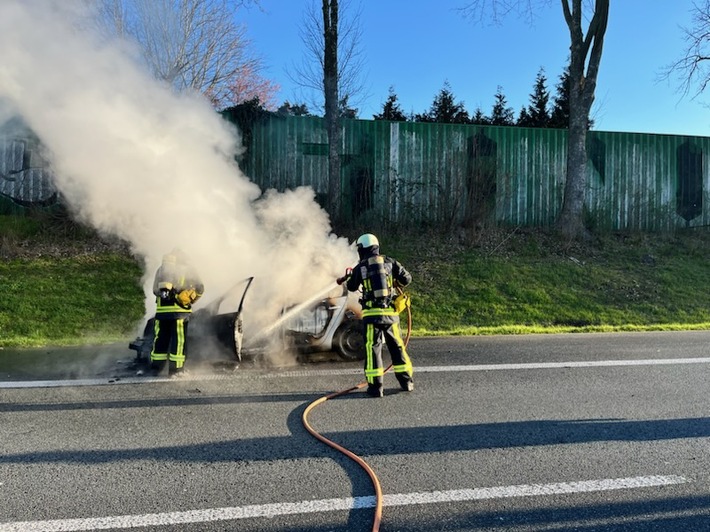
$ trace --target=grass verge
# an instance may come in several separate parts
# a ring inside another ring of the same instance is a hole
[[[710,233],[700,229],[669,234],[607,234],[585,242],[565,243],[547,232],[514,230],[490,230],[472,237],[445,238],[438,234],[380,235],[383,252],[399,259],[415,278],[409,290],[413,304],[413,335],[476,335],[710,329]],[[5,259],[0,265],[0,347],[25,347],[106,343],[131,338],[144,313],[140,266],[125,249],[100,242],[95,235],[62,227],[59,235],[46,230],[46,225],[0,217],[0,255]]]

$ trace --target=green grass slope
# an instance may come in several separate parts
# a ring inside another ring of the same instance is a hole
[[[540,230],[489,230],[470,238],[455,238],[432,234],[379,234],[383,252],[400,260],[415,279],[408,291],[412,297],[413,335],[463,335],[635,330],[710,329],[710,233],[703,230],[691,230],[668,234],[609,234],[570,244]],[[0,347],[28,347],[48,345],[74,345],[111,342],[132,338],[145,310],[140,282],[141,266],[122,245],[100,241],[91,231],[60,223],[47,230],[46,220],[39,224],[31,219],[0,217]]]

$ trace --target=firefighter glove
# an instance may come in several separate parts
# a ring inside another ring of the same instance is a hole
[[[352,268],[347,268],[344,276],[338,278],[336,281],[338,285],[342,285],[344,283],[349,279],[352,274]]]
[[[193,302],[197,299],[197,295],[195,290],[191,288],[182,291],[177,294],[176,299],[177,303],[182,307],[188,309],[190,308]]]

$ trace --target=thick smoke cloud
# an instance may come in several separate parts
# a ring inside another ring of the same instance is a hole
[[[233,158],[240,148],[239,133],[213,110],[206,99],[196,94],[178,94],[154,79],[140,64],[136,50],[127,42],[109,42],[85,28],[85,2],[37,0],[1,0],[0,5],[0,102],[0,115],[10,111],[22,117],[45,145],[59,188],[78,218],[103,232],[129,241],[134,254],[145,262],[146,315],[153,313],[152,276],[163,254],[177,246],[187,253],[204,278],[207,293],[197,306],[208,304],[243,277],[256,276],[246,306],[260,311],[246,316],[246,334],[277,316],[281,305],[303,300],[330,283],[357,259],[346,239],[333,236],[327,215],[319,208],[310,189],[264,194],[241,173]]]

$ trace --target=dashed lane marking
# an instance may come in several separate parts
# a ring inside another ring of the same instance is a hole
[[[105,517],[0,523],[0,532],[66,532],[188,524],[256,518],[270,518],[285,515],[373,508],[377,504],[374,496],[316,500],[289,503],[280,503],[136,515],[110,516]],[[518,497],[545,496],[664,486],[687,483],[687,479],[681,476],[647,476],[542,484],[535,484],[384,495],[383,506],[400,506],[457,502]]]

